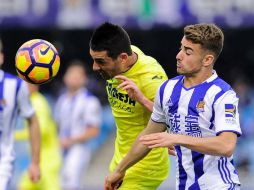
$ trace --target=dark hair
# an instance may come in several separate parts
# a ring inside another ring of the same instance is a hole
[[[213,54],[214,52],[215,60],[216,60],[220,54],[222,50],[224,41],[224,35],[222,31],[219,27],[214,24],[208,24],[205,23],[201,24],[189,25],[184,28],[184,35],[186,39],[192,41],[193,43],[197,43],[201,45],[204,49],[211,51]]]
[[[107,51],[107,55],[113,59],[116,59],[118,55],[122,53],[126,53],[129,55],[133,54],[132,53],[131,46],[131,42],[129,36],[125,30],[121,27],[107,22],[105,22],[96,29],[93,34],[90,41],[90,48],[94,51]]]
[[[87,70],[85,66],[85,63],[78,59],[73,59],[75,60],[71,60],[69,63],[69,65],[67,69],[72,68],[70,67],[75,67],[75,66],[79,67],[83,70],[84,74],[86,74],[86,70]]]

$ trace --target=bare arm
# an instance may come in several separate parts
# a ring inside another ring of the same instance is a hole
[[[167,147],[169,146],[180,145],[195,151],[205,154],[212,155],[229,157],[232,155],[236,145],[237,140],[237,136],[235,133],[231,132],[222,132],[219,136],[200,138],[182,135],[173,134],[159,133],[152,134],[143,136],[140,139],[140,140],[144,146],[145,145],[150,148],[161,147]]]
[[[78,136],[72,138],[73,143],[78,143],[90,140],[91,139],[96,137],[96,135],[97,137],[100,131],[100,128],[96,126],[89,126],[87,130],[82,134]]]
[[[112,190],[117,187],[123,178],[125,174],[126,170],[141,160],[149,153],[151,149],[146,146],[145,146],[139,141],[139,137],[142,135],[152,134],[153,133],[163,132],[167,129],[166,128],[165,124],[160,123],[156,123],[151,120],[150,120],[147,126],[140,134],[135,141],[127,155],[126,155],[117,167],[113,173],[106,177],[105,184],[105,190]]]
[[[31,147],[31,155],[32,159],[31,163],[29,167],[29,173],[30,177],[33,182],[37,182],[40,178],[40,170],[39,166],[40,160],[40,133],[39,124],[36,116],[35,114],[30,118],[28,120],[29,132],[29,136]]]
[[[96,137],[96,135],[97,137],[100,131],[100,128],[97,126],[89,126],[84,132],[77,136],[63,139],[61,140],[61,144],[63,148],[68,148],[73,145],[75,144],[84,142]]]
[[[144,95],[135,83],[131,80],[124,76],[120,75],[119,75],[114,78],[119,79],[123,82],[117,87],[120,88],[121,88],[127,92],[130,98],[137,101],[149,111],[152,112],[153,110],[153,105],[154,105],[153,101],[150,100],[144,96]]]

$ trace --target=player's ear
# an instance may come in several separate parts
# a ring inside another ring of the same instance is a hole
[[[202,61],[204,66],[209,66],[214,63],[214,59],[215,59],[213,54],[206,54],[203,59],[203,61]]]
[[[4,55],[1,51],[0,53],[0,67],[1,67],[4,61]]]
[[[125,63],[126,62],[128,58],[128,54],[126,53],[121,53],[118,57],[118,58],[121,63]]]

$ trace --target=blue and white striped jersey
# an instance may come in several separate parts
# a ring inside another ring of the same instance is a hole
[[[17,114],[19,114],[24,117],[27,118],[31,117],[34,113],[34,110],[30,103],[29,96],[29,92],[26,84],[19,78],[15,76],[0,70],[0,176],[10,177],[12,170],[12,165],[14,158],[13,146],[14,142],[13,135],[16,124]]]
[[[55,108],[55,118],[59,127],[60,137],[74,137],[79,135],[82,133],[91,125],[100,127],[101,123],[101,115],[102,110],[100,102],[98,98],[90,93],[86,88],[81,88],[74,96],[70,96],[67,91],[61,95],[57,101]]]
[[[236,94],[228,84],[217,76],[216,72],[214,71],[213,75],[203,83],[187,89],[183,85],[184,76],[178,76],[163,83],[157,93],[155,100],[154,108],[151,119],[156,122],[162,122],[166,124],[170,133],[187,135],[202,138],[215,136],[225,131],[231,131],[235,133],[239,136],[241,132],[239,121],[238,106],[238,98]],[[240,184],[239,180],[233,161],[233,155],[229,158],[227,157],[207,155],[202,154],[181,146],[177,146],[175,147],[177,154],[177,172],[176,189],[183,190],[187,189],[194,190],[214,189],[222,184]]]

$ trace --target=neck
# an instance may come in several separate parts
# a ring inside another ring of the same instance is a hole
[[[79,90],[81,88],[74,88],[76,89],[72,88],[74,89],[70,89],[69,88],[68,93],[70,96],[75,96]]]
[[[185,76],[184,80],[183,82],[185,87],[188,88],[195,86],[202,83],[212,76],[213,72],[211,72],[213,71],[201,74],[198,74],[194,75],[196,74],[189,76]]]
[[[138,57],[136,53],[134,52],[131,53],[133,54],[129,56],[128,59],[125,70],[124,72],[127,72],[137,61]]]

